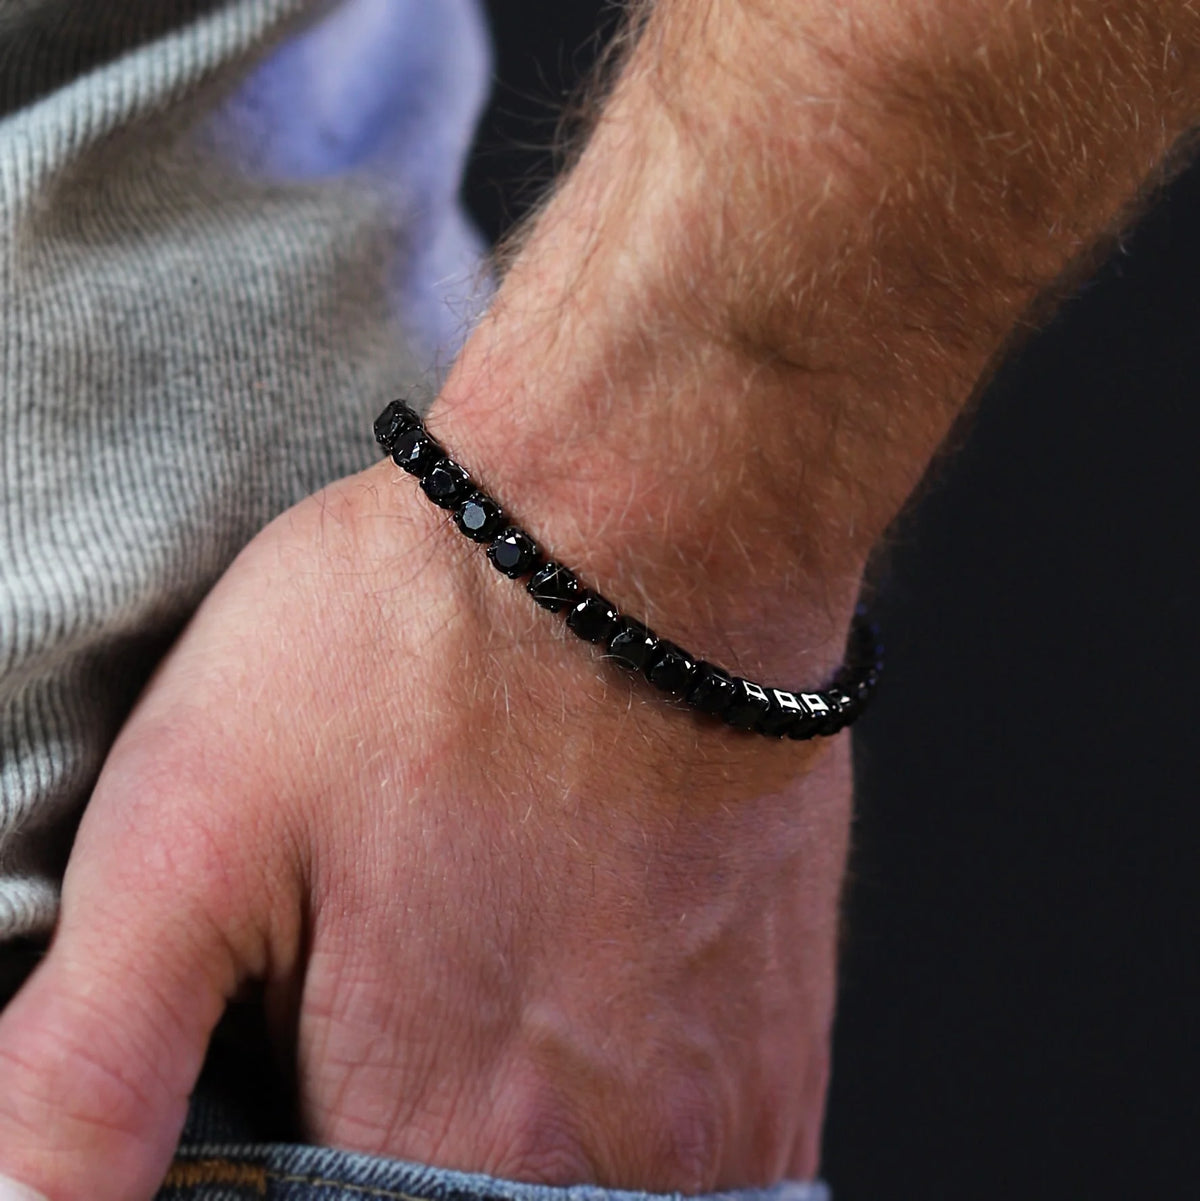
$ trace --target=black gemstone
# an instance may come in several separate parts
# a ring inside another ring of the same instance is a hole
[[[759,685],[740,677],[733,679],[734,693],[733,698],[723,714],[725,721],[736,728],[748,730],[754,729],[769,713],[771,704],[769,694]]]
[[[432,464],[422,477],[421,486],[430,500],[444,509],[454,509],[472,493],[473,485],[468,474],[459,464],[448,458],[443,458]]]
[[[771,699],[768,713],[760,719],[756,727],[759,732],[776,737],[789,736],[797,724],[807,720],[808,712],[795,693],[769,688],[766,690]]]
[[[537,603],[551,612],[558,612],[577,601],[581,591],[577,578],[569,569],[554,561],[550,561],[536,571],[526,585],[526,589]]]
[[[794,740],[806,740],[822,734],[826,720],[829,716],[829,707],[820,693],[797,693],[797,697],[805,706],[808,716],[797,721],[796,725],[789,730],[788,737]]]
[[[806,716],[798,719],[787,729],[787,737],[796,741],[806,741],[820,734],[821,721],[809,714]]]
[[[445,457],[441,446],[421,428],[413,428],[401,433],[396,440],[392,454],[393,460],[407,472],[420,477],[435,463]]]
[[[515,527],[508,527],[492,541],[487,552],[490,559],[497,569],[510,578],[517,578],[527,574],[537,566],[539,561],[539,553],[536,543],[523,531]]]
[[[587,641],[595,643],[607,643],[617,627],[619,615],[615,607],[603,597],[595,593],[585,592],[582,597],[568,612],[566,620],[567,624],[577,636]]]
[[[611,656],[622,666],[634,671],[643,671],[659,644],[657,638],[645,625],[630,618],[623,618],[616,632],[609,641],[608,649]]]
[[[476,492],[464,501],[459,507],[455,515],[456,524],[461,532],[473,540],[479,542],[490,542],[503,524],[503,514],[499,505],[484,494]]]
[[[695,674],[697,665],[687,652],[674,644],[662,639],[656,651],[650,659],[646,671],[647,679],[657,687],[666,692],[678,695],[686,693]]]
[[[701,662],[698,666],[696,677],[686,697],[689,704],[706,713],[718,715],[724,712],[733,701],[735,693],[733,678],[726,671],[707,662]]]
[[[822,718],[816,717],[811,712],[804,717],[797,718],[794,725],[788,729],[788,737],[796,742],[806,742],[820,734],[820,727],[822,727]]]
[[[830,706],[830,713],[822,724],[822,734],[830,735],[838,732],[850,725],[858,715],[859,707],[856,701],[840,687],[830,687],[824,695]]]
[[[420,425],[420,418],[402,399],[391,402],[374,422],[374,433],[377,441],[386,452],[391,452],[399,435],[407,430]]]

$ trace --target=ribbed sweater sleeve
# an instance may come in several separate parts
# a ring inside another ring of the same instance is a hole
[[[326,482],[365,466],[371,459],[370,419],[381,400],[444,367],[462,330],[480,247],[456,204],[458,175],[486,84],[487,44],[472,1],[316,4],[305,0],[27,0],[0,14],[0,939],[45,933],[54,921],[61,872],[75,823],[119,725],[164,650],[235,553],[273,516]]]

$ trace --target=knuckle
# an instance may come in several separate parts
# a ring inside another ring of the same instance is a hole
[[[0,1026],[0,1144],[4,1157],[4,1169],[55,1197],[150,1196],[165,1165],[185,1115],[187,1100],[185,1092],[171,1090],[148,1057],[131,1053],[111,1042],[102,1049],[95,1039],[48,1024],[14,1035],[8,1022]],[[103,1182],[96,1180],[97,1164],[103,1167]]]
[[[721,1090],[711,1078],[696,1075],[676,1077],[657,1101],[657,1150],[649,1170],[654,1175],[647,1185],[661,1191],[674,1191],[686,1194],[709,1192],[715,1188],[723,1163],[729,1119]]]
[[[500,1177],[556,1186],[587,1184],[689,1194],[711,1191],[719,1180],[723,1166],[728,1115],[721,1087],[707,1076],[678,1074],[647,1088],[646,1081],[626,1080],[626,1087],[590,1089],[585,1093],[571,1084],[558,1089],[552,1082],[516,1078],[503,1096],[502,1119],[495,1127],[487,1170]]]
[[[76,1145],[138,1143],[158,1115],[176,1108],[181,1121],[186,1095],[173,1093],[159,1066],[158,1056],[147,1049],[153,1041],[120,1036],[110,1013],[88,999],[47,1003],[21,1025],[19,1042],[6,1038],[0,1046],[0,1060],[5,1081],[1,1105],[4,1119],[30,1132],[37,1143],[51,1138]]]
[[[488,1169],[499,1177],[550,1186],[562,1187],[596,1181],[598,1175],[595,1164],[587,1153],[575,1122],[564,1106],[544,1100],[521,1106],[518,1115],[506,1122],[503,1134],[495,1141],[492,1157],[494,1164]]]
[[[484,1148],[487,1170],[499,1177],[552,1186],[564,1186],[598,1181],[599,1174],[584,1138],[596,1141],[595,1117],[603,1102],[594,1097],[585,1112],[558,1079],[538,1067],[522,1053],[504,1063],[503,1074],[490,1091],[494,1099],[487,1116],[487,1135]],[[593,1118],[591,1130],[587,1118]]]

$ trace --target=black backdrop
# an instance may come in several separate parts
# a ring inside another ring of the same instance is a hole
[[[886,684],[858,739],[859,802],[824,1170],[838,1201],[1200,1197],[1200,776],[1196,694],[1200,664],[1193,610],[1200,602],[1196,526],[1200,502],[1200,168],[1181,178],[1102,272],[995,380],[966,439],[897,531],[879,608],[891,654]],[[492,237],[521,213],[550,174],[557,112],[614,16],[597,0],[491,0],[498,82],[467,183],[468,202]]]

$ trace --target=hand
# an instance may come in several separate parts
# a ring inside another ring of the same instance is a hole
[[[166,1169],[210,1033],[226,1002],[244,980],[263,980],[273,1027],[296,1060],[305,1133],[319,1142],[514,1178],[687,1191],[810,1175],[815,1169],[832,1009],[836,902],[846,839],[849,784],[845,739],[776,744],[672,709],[571,638],[454,530],[390,462],[311,498],[276,521],[236,560],[163,665],[113,748],[84,819],[66,877],[60,928],[46,960],[0,1019],[0,1171],[59,1201],[150,1198]]]
[[[528,1179],[687,1190],[807,1175],[814,1169],[832,1003],[836,900],[846,840],[849,780],[846,743],[768,745],[669,711],[584,653],[446,530],[387,466],[302,504],[254,541],[199,613],[114,746],[85,818],[66,878],[61,926],[48,959],[0,1020],[0,1170],[63,1200],[148,1197],[166,1165],[210,1029],[241,980],[262,978],[278,1032],[293,1033],[304,1120],[317,1140]],[[1186,0],[1135,0],[1114,17],[1092,0],[1049,5],[690,3],[655,3],[586,153],[539,222],[495,306],[491,337],[473,341],[441,401],[466,464],[491,466],[497,492],[614,596],[681,640],[754,676],[818,681],[837,657],[864,558],[919,478],[973,385],[1030,304],[1121,219],[1195,118],[1200,19]]]

